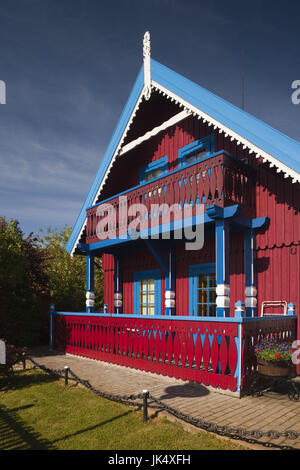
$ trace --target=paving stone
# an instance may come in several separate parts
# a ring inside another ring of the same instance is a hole
[[[268,392],[259,397],[247,396],[239,398],[214,392],[201,385],[154,374],[117,365],[80,357],[51,352],[46,349],[36,349],[31,352],[32,358],[40,364],[53,369],[63,369],[66,365],[79,377],[90,382],[93,387],[101,391],[118,395],[140,394],[146,388],[151,394],[168,405],[188,415],[223,426],[242,427],[249,430],[258,429],[266,431],[273,430],[278,431],[292,429],[300,432],[300,402],[290,401],[287,395]],[[300,449],[300,437],[295,440],[283,438],[277,439],[263,438],[256,441],[276,446],[288,446]]]

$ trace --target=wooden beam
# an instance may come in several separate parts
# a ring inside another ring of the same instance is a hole
[[[150,131],[149,131],[144,135],[134,140],[122,147],[118,155],[122,155],[126,153],[142,143],[166,129],[181,121],[190,115],[189,111],[185,110],[177,114],[159,126],[156,127]]]

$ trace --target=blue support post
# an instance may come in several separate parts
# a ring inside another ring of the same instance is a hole
[[[94,255],[91,254],[87,254],[86,257],[86,312],[90,313],[94,311]]]
[[[235,303],[235,317],[238,322],[238,336],[236,339],[236,343],[238,354],[238,358],[236,370],[234,375],[237,377],[237,392],[241,392],[241,386],[243,370],[242,357],[243,342],[242,333],[242,320],[245,316],[245,304],[241,301],[239,301]]]
[[[257,299],[256,276],[255,253],[255,234],[253,228],[247,228],[244,233],[244,260],[245,282],[245,293],[246,297],[245,301],[246,311],[246,317],[252,317],[257,316]]]
[[[175,259],[175,253],[173,249],[169,249],[168,252],[168,271],[165,277],[165,315],[175,315],[176,297],[176,282]]]
[[[122,269],[121,265],[120,256],[118,255],[114,255],[114,307],[115,313],[117,313],[118,314],[122,312],[123,303],[122,294],[123,289],[122,288]]]
[[[50,350],[54,349],[53,348],[53,316],[55,313],[55,307],[53,303],[51,303],[49,311],[49,318],[50,324],[49,331],[50,329],[49,334],[50,334],[49,343]]]
[[[287,313],[289,315],[295,315],[295,304],[291,302],[288,304],[288,308]]]
[[[221,218],[216,218],[215,223],[216,249],[216,285],[217,283],[216,292],[217,296],[216,301],[217,306],[216,309],[216,315],[219,317],[229,316],[230,304],[229,272],[229,235],[230,231],[229,220]]]

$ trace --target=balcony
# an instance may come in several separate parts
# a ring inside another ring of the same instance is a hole
[[[185,217],[184,206],[189,205],[192,217],[196,215],[196,204],[203,204],[205,209],[209,206],[214,205],[223,208],[237,204],[241,206],[243,215],[250,217],[255,217],[255,170],[224,151],[220,151],[206,159],[169,173],[148,183],[135,187],[99,203],[87,209],[86,244],[91,244],[107,238],[115,238],[126,233],[127,228],[137,215],[130,215],[130,207],[134,204],[142,204],[146,211],[140,217],[140,229],[151,227],[159,225],[164,222],[165,217],[163,205],[171,206],[177,204],[179,209],[167,215],[170,223]],[[106,225],[98,223],[111,212],[115,215],[110,218]],[[153,212],[154,205],[161,207],[157,212]]]
[[[256,375],[257,361],[254,351],[261,339],[270,337],[289,340],[291,343],[296,339],[297,315],[266,317],[244,317],[239,314],[231,318],[172,316],[125,315],[94,313],[57,312],[53,310],[50,316],[50,346],[55,350],[97,360],[198,383],[218,389],[231,391],[239,396],[248,389]]]

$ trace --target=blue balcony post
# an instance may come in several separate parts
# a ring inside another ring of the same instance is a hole
[[[50,322],[49,331],[50,336],[49,340],[49,347],[51,351],[53,348],[53,316],[55,313],[55,308],[54,303],[51,303],[49,311],[49,318]]]
[[[244,234],[244,260],[245,282],[245,295],[246,317],[252,317],[257,316],[257,298],[256,277],[255,254],[255,234],[253,228],[246,228]]]
[[[287,313],[289,315],[295,315],[295,304],[291,302],[288,304],[288,308]]]
[[[175,259],[175,254],[173,249],[169,249],[167,254],[168,258],[168,272],[165,277],[165,315],[175,315],[176,297],[176,292],[175,294],[176,286],[176,282]]]
[[[94,311],[94,255],[91,254],[87,254],[86,257],[86,312],[90,313]]]
[[[217,283],[216,292],[217,296],[216,301],[216,315],[219,317],[229,316],[230,304],[229,270],[229,238],[230,228],[228,219],[218,218],[215,221],[216,250],[216,285]]]
[[[121,263],[120,256],[115,254],[114,257],[114,307],[115,313],[117,313],[118,314],[122,312],[123,303],[122,294],[122,268]]]
[[[242,353],[243,348],[242,327],[242,320],[245,316],[245,304],[241,301],[237,301],[235,304],[235,317],[238,323],[238,336],[236,339],[236,343],[238,354],[238,358],[237,365],[235,373],[235,377],[237,377],[237,391],[241,393],[242,376],[243,372]]]

